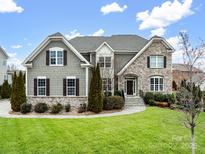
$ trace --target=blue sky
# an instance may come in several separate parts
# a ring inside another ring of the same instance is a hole
[[[57,32],[60,32],[70,38],[74,36],[85,35],[101,35],[124,34],[136,34],[148,38],[155,34],[163,36],[171,42],[174,46],[178,40],[177,35],[182,30],[186,30],[189,34],[193,43],[196,44],[199,42],[199,38],[205,40],[205,12],[205,2],[202,0],[143,0],[102,0],[54,0],[0,0],[0,44],[11,56],[10,62],[19,64],[30,52],[46,37],[50,34]],[[179,52],[175,54],[174,61],[178,61]]]

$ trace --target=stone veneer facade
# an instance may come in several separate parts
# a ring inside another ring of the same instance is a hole
[[[29,103],[33,105],[33,106],[37,104],[38,103],[45,103],[50,106],[53,104],[59,103],[63,105],[65,105],[69,103],[71,105],[71,109],[75,109],[79,107],[81,105],[79,104],[86,103],[87,103],[87,97],[27,97],[27,103]]]
[[[138,88],[137,89],[139,94],[140,89],[141,90],[144,92],[149,92],[150,90],[150,77],[153,76],[162,76],[164,79],[164,93],[171,93],[172,91],[172,53],[168,51],[167,50],[164,44],[160,41],[154,41],[135,61],[124,71],[122,75],[118,76],[118,88],[119,90],[124,89],[125,85],[124,86],[125,81],[125,77],[129,77],[129,75],[133,75],[137,76],[138,81],[137,86],[138,84]],[[147,57],[153,55],[159,55],[166,56],[166,68],[159,69],[147,68]]]

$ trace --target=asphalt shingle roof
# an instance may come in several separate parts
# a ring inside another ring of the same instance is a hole
[[[93,36],[77,37],[70,40],[69,41],[78,51],[82,53],[91,52],[95,51],[100,45],[104,42],[108,43],[111,47],[113,49],[118,52],[137,52],[142,48],[148,43],[148,40],[137,35],[113,35],[109,37],[101,36]]]

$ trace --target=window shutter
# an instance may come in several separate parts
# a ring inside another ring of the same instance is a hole
[[[66,78],[64,78],[63,81],[63,96],[66,96],[66,90],[67,92],[66,87]]]
[[[49,50],[47,50],[46,53],[46,65],[49,66]]]
[[[167,64],[166,56],[164,56],[164,68],[166,68],[166,62]]]
[[[150,57],[148,55],[147,60],[147,68],[150,68]]]
[[[37,78],[35,78],[34,81],[34,96],[37,96]]]
[[[79,96],[79,79],[76,79],[76,96]]]
[[[64,65],[67,65],[67,50],[64,50]]]
[[[46,79],[46,96],[50,96],[50,79]]]

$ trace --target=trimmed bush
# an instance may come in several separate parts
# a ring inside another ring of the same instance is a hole
[[[150,104],[149,103],[150,100],[154,100],[155,98],[154,93],[150,92],[147,92],[144,97],[144,100],[146,104]]]
[[[34,110],[35,112],[39,113],[43,113],[47,111],[48,111],[48,105],[45,103],[39,103],[35,105]]]
[[[118,96],[109,96],[111,97],[104,98],[104,101],[103,106],[104,110],[121,109],[124,107],[125,102],[123,98],[124,97]]]
[[[70,104],[69,103],[65,105],[65,110],[66,112],[70,112],[71,108]]]
[[[174,104],[176,101],[176,96],[173,92],[172,94],[167,94],[167,102],[171,104]]]
[[[31,112],[32,105],[27,103],[22,103],[24,104],[21,104],[20,108],[20,112],[24,114]]]
[[[114,103],[112,97],[105,97],[103,101],[103,109],[106,110],[110,110],[114,109]]]
[[[10,98],[10,92],[11,94],[10,89],[10,88],[9,84],[7,80],[4,80],[3,84],[1,88],[1,93],[0,94],[2,99],[5,99]]]
[[[156,104],[155,100],[154,99],[150,99],[148,102],[149,105],[151,106],[155,106]]]
[[[117,89],[114,93],[115,96],[121,96],[122,98],[122,91],[118,90]]]
[[[63,110],[63,106],[59,103],[55,104],[54,103],[51,107],[51,112],[52,114],[56,114],[62,111]]]
[[[78,113],[82,113],[87,111],[87,107],[86,103],[80,104],[80,107],[78,109]]]
[[[154,95],[155,99],[154,100],[156,101],[163,102],[167,101],[167,95],[165,94],[159,93],[155,93]]]

